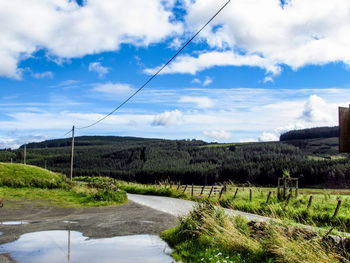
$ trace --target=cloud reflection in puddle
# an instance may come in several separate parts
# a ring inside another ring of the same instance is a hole
[[[75,231],[64,231],[59,230],[55,231],[46,231],[24,234],[18,240],[0,246],[0,253],[10,253],[12,257],[20,263],[44,263],[48,262],[52,263],[65,262],[97,262],[101,263],[118,262],[128,263],[141,262],[159,263],[174,262],[173,258],[168,255],[171,251],[167,244],[157,236],[149,235],[141,235],[123,236],[110,238],[92,239],[83,236],[82,233]]]

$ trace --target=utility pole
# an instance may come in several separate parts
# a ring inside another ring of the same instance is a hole
[[[71,160],[70,175],[70,179],[72,182],[73,168],[73,164],[74,148],[74,130],[75,128],[73,124],[72,133],[72,139],[71,154]]]
[[[25,166],[26,164],[26,144],[24,144],[24,162],[23,162]]]

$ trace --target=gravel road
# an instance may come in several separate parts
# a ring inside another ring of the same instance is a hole
[[[160,196],[141,195],[135,194],[128,194],[128,199],[134,202],[169,214],[177,217],[179,216],[183,216],[190,212],[193,208],[197,202],[192,201]],[[239,215],[245,218],[250,221],[252,220],[257,221],[268,221],[273,219],[266,217],[234,210],[228,209],[224,209],[227,214],[232,215]]]

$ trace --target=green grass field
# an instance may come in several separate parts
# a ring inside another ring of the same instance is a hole
[[[91,206],[116,205],[127,202],[126,192],[120,189],[118,190],[114,189],[112,185],[106,185],[102,188],[94,187],[90,187],[84,184],[67,181],[65,176],[37,167],[28,165],[18,164],[0,163],[0,196],[4,201],[5,205],[7,200],[19,200],[23,199],[30,200],[41,200],[57,206]]]
[[[276,188],[239,188],[235,199],[234,196],[236,188],[229,188],[229,191],[223,195],[219,202],[224,207],[235,209],[243,211],[291,221],[311,225],[322,227],[327,227],[332,226],[341,231],[350,232],[350,218],[349,214],[350,208],[350,191],[346,190],[300,189],[298,197],[292,197],[287,204],[287,200],[277,200]],[[333,218],[334,213],[339,200],[341,200],[341,204],[337,215]],[[267,204],[267,196],[269,191],[273,192],[269,201]],[[312,201],[309,209],[308,207],[310,196],[312,196]],[[250,200],[250,190],[252,190],[252,200]]]

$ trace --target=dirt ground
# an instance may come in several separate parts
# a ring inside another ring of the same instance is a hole
[[[0,244],[11,242],[19,238],[21,234],[33,232],[51,230],[73,230],[82,232],[84,236],[91,238],[106,238],[110,237],[140,234],[152,234],[157,235],[162,231],[173,226],[177,223],[177,218],[171,215],[138,204],[131,201],[125,205],[105,207],[88,207],[60,208],[34,201],[8,201],[0,211],[0,230],[3,234],[0,237]],[[22,221],[29,222],[29,224],[11,225],[5,225],[1,223],[8,221]],[[8,255],[0,255],[0,263],[12,262]]]

